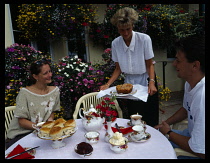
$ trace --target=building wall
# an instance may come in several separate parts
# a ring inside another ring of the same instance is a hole
[[[13,44],[14,42],[13,31],[12,26],[10,13],[9,4],[5,4],[5,48]]]

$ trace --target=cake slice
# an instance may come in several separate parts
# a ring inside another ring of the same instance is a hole
[[[126,84],[118,85],[116,87],[117,93],[118,93],[121,94],[119,93],[126,94],[131,93],[133,88],[133,85],[128,83],[124,83]]]

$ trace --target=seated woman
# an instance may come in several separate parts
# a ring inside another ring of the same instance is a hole
[[[14,112],[14,117],[11,122],[9,128],[6,143],[6,148],[7,148],[20,139],[31,132],[35,129],[31,125],[41,122],[52,121],[54,118],[54,111],[60,111],[60,92],[58,87],[52,86],[48,86],[51,82],[52,72],[49,63],[46,59],[42,59],[31,64],[30,68],[30,72],[31,78],[33,84],[24,88],[20,89],[20,91],[16,99],[16,108]]]

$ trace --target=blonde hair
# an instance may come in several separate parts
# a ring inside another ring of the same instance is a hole
[[[127,26],[132,25],[137,21],[139,16],[137,10],[136,12],[133,8],[125,7],[126,8],[119,9],[113,16],[110,20],[113,25],[117,27],[120,26]]]

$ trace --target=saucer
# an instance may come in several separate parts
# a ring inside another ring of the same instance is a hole
[[[151,135],[147,132],[145,132],[145,137],[135,141],[130,137],[130,136],[129,134],[129,138],[128,136],[130,142],[134,142],[141,143],[145,142],[151,138]]]
[[[129,126],[134,126],[131,121],[128,121],[127,124]],[[146,122],[142,120],[141,121],[144,126],[146,125]]]

